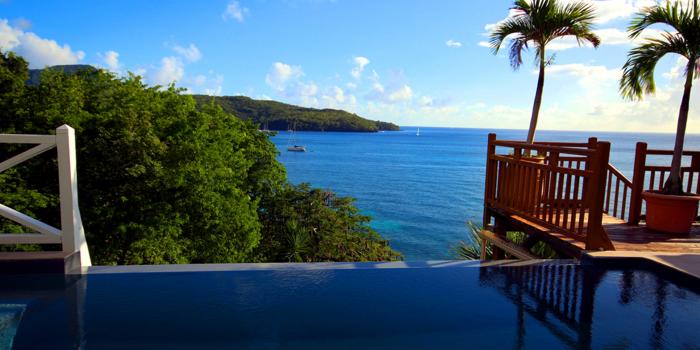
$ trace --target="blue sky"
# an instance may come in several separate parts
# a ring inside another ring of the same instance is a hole
[[[527,128],[537,76],[530,52],[521,70],[512,71],[505,56],[495,56],[483,45],[489,26],[507,17],[512,1],[494,0],[465,1],[343,0],[133,1],[60,1],[0,0],[0,47],[25,55],[33,68],[56,64],[86,63],[100,66],[122,75],[129,71],[142,75],[150,84],[166,84],[172,81],[194,93],[249,96],[309,106],[347,109],[367,118],[391,121],[404,125],[502,128]],[[568,39],[553,43],[554,63],[548,70],[540,129],[673,131],[680,101],[682,59],[666,57],[657,68],[657,94],[639,102],[622,101],[617,91],[620,69],[632,44],[623,32],[632,14],[652,0],[592,0],[601,18],[595,26],[604,43],[599,49],[579,48]],[[692,98],[689,132],[700,132],[700,95],[696,91]]]

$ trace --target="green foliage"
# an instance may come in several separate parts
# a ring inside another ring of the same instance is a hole
[[[353,204],[353,199],[346,197],[338,197],[332,192],[311,188],[307,183],[296,186],[288,186],[270,202],[262,203],[266,210],[261,213],[261,220],[267,229],[260,251],[260,255],[274,261],[310,262],[315,261],[375,261],[396,260],[400,258],[399,254],[390,249],[389,244],[367,225],[370,218],[361,214]]]
[[[105,71],[95,69],[75,70],[68,74],[62,69],[44,70],[37,84],[26,85],[27,75],[26,62],[10,54],[0,54],[3,59],[0,74],[4,90],[0,91],[0,104],[7,107],[0,110],[1,132],[48,134],[64,123],[76,129],[80,208],[93,261],[98,264],[223,263],[234,262],[305,260],[375,260],[379,255],[373,250],[360,250],[335,256],[324,246],[323,254],[310,255],[301,248],[307,244],[300,232],[294,244],[276,242],[279,228],[288,228],[296,233],[311,229],[309,219],[300,214],[270,218],[267,213],[296,210],[294,204],[284,202],[296,189],[287,182],[284,168],[276,159],[276,148],[254,123],[236,118],[214,103],[205,103],[198,108],[194,99],[172,86],[166,88],[146,86],[137,75],[119,78]],[[59,225],[55,154],[49,152],[0,174],[0,202],[53,225]],[[319,208],[310,211],[318,222],[331,223],[316,227],[312,237],[325,245],[332,246],[342,224],[351,241],[373,247],[383,241],[363,231],[369,230],[366,221],[350,214],[357,208],[346,202],[327,209]],[[22,232],[18,226],[2,221],[0,228],[7,232]],[[20,148],[2,149],[0,156],[5,158],[18,152]],[[396,254],[384,243],[383,257],[397,258]],[[308,189],[308,203],[321,204],[313,201],[312,190]]]
[[[274,101],[256,100],[242,96],[216,96],[194,95],[195,100],[201,105],[214,101],[218,104],[227,112],[243,119],[248,120],[263,127],[267,126],[271,130],[288,130],[295,126],[298,131],[344,131],[375,132],[381,130],[400,130],[397,125],[385,122],[367,120],[356,115],[342,110],[330,109],[318,109],[295,106]]]
[[[598,48],[601,40],[592,31],[592,27],[595,17],[595,13],[592,4],[581,1],[564,4],[557,0],[516,0],[512,9],[515,13],[494,27],[490,35],[490,44],[494,54],[498,53],[507,37],[510,41],[510,50],[509,55],[511,66],[515,69],[519,68],[522,63],[522,51],[528,49],[532,44],[535,48],[538,61],[545,62],[545,46],[557,38],[572,36],[577,40],[579,45],[587,42]]]
[[[453,253],[457,258],[467,260],[481,260],[481,252],[484,242],[478,233],[483,229],[472,222],[467,222],[468,232],[468,241],[460,241],[453,249]],[[553,259],[558,257],[557,252],[544,242],[538,242],[529,250],[532,254],[545,259]],[[526,233],[520,232],[506,232],[506,239],[511,242],[520,245],[524,243],[527,237]],[[491,259],[493,255],[492,246],[486,245],[486,260]]]
[[[663,24],[675,29],[674,33],[667,31],[663,32],[660,38],[646,38],[642,44],[630,50],[627,60],[623,67],[623,74],[620,84],[620,91],[623,97],[633,100],[641,99],[644,94],[650,94],[655,92],[654,70],[659,60],[667,54],[678,54],[688,59],[688,65],[684,74],[694,74],[698,77],[700,66],[697,61],[700,57],[700,8],[695,4],[686,3],[685,5],[680,1],[675,2],[667,2],[665,6],[655,6],[646,8],[636,15],[628,29],[631,40],[637,38],[650,26],[656,24]]]
[[[453,253],[457,258],[467,260],[481,260],[481,250],[484,245],[483,239],[478,235],[482,228],[470,221],[467,224],[468,241],[460,241],[453,249]],[[487,259],[490,259],[492,255],[492,249],[490,245],[486,245],[486,255]]]

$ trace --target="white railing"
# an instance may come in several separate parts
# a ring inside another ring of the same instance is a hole
[[[0,245],[5,244],[61,244],[64,253],[80,252],[80,267],[92,266],[88,248],[83,229],[78,203],[75,137],[74,129],[66,124],[56,129],[56,135],[0,134],[0,143],[9,144],[34,144],[37,145],[0,163],[0,173],[25,161],[54,148],[57,150],[61,229],[58,229],[4,205],[0,204],[0,216],[15,222],[36,232],[34,233],[15,234],[11,233],[0,233]]]

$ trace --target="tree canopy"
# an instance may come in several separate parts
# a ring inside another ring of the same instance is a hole
[[[259,132],[256,125],[227,113],[216,103],[205,103],[198,108],[194,99],[175,87],[146,86],[137,75],[118,77],[104,70],[86,69],[67,74],[62,70],[44,70],[37,84],[26,84],[28,73],[27,62],[11,53],[2,53],[0,69],[0,133],[52,134],[59,125],[67,124],[76,129],[77,141],[79,199],[82,218],[93,261],[99,264],[212,263],[274,261],[352,261],[397,259],[401,257],[368,226],[369,218],[361,215],[350,199],[304,185],[294,186],[287,181],[284,167],[276,160],[277,151],[266,134]],[[49,152],[0,174],[0,202],[58,227],[58,196],[55,153]],[[22,232],[21,228],[7,221],[0,221],[0,228],[7,232]],[[0,150],[3,159],[22,150],[22,145]],[[17,246],[8,249],[33,249],[37,247]]]

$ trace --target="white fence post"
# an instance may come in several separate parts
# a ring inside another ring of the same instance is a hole
[[[63,251],[68,253],[73,252],[80,252],[80,263],[81,267],[86,267],[91,266],[91,261],[87,244],[85,237],[78,205],[77,171],[76,164],[75,135],[74,129],[67,125],[64,125],[56,129],[56,139],[59,179],[60,207],[62,239]]]

